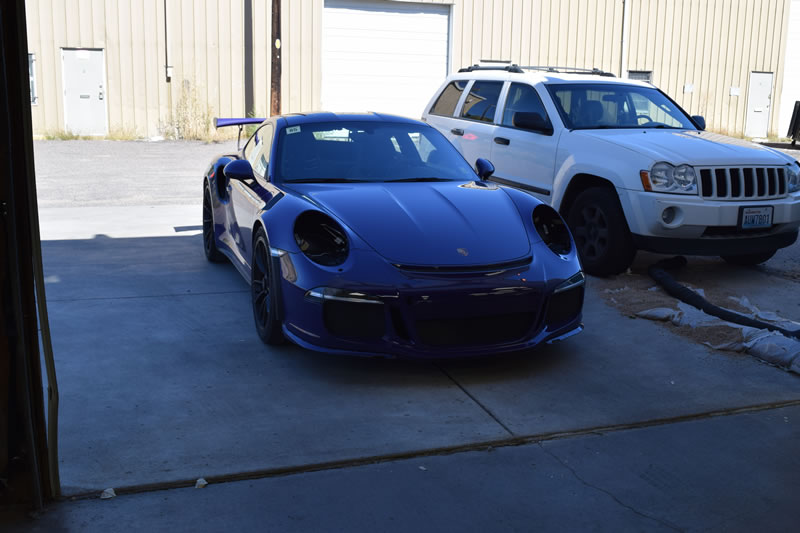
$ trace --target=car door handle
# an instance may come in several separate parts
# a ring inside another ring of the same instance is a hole
[[[506,138],[500,137],[495,137],[494,140],[495,143],[501,145],[508,145],[510,144],[510,140]]]
[[[450,130],[453,135],[462,136],[464,135],[464,129],[454,128]]]

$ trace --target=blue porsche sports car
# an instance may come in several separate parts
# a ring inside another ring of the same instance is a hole
[[[379,114],[309,113],[258,119],[217,119],[217,127],[251,124],[260,124],[241,150],[215,159],[204,177],[203,234],[206,257],[213,262],[228,258],[250,283],[256,329],[264,343],[275,344],[288,339],[303,347],[329,353],[423,357],[469,356],[514,351],[565,338],[581,331],[584,279],[569,230],[557,212],[524,192],[491,183],[492,163],[479,158],[475,171],[440,133],[423,122]]]

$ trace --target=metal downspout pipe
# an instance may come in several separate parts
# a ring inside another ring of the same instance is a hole
[[[627,78],[628,60],[628,46],[629,48],[628,36],[630,24],[630,5],[632,0],[622,0],[623,6],[623,14],[621,38],[620,74],[619,75],[620,78]]]

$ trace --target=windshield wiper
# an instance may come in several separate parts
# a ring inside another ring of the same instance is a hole
[[[329,179],[319,178],[311,178],[307,179],[291,180],[286,180],[285,183],[347,183],[366,182],[367,180],[352,179],[346,178],[333,178]]]
[[[407,178],[386,180],[386,182],[434,182],[453,181],[447,178],[431,177],[415,177],[413,178]]]

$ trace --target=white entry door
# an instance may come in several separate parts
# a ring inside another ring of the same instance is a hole
[[[106,99],[104,56],[103,50],[75,49],[62,49],[62,63],[65,129],[71,133],[83,135],[107,135]]]
[[[323,17],[322,52],[322,83],[321,104],[325,111],[375,111],[420,118],[426,104],[447,75],[448,67],[449,5],[367,0],[325,0]]]
[[[763,72],[751,72],[750,82],[748,96],[748,107],[745,133],[746,137],[763,138],[767,137],[770,117],[773,73]]]

